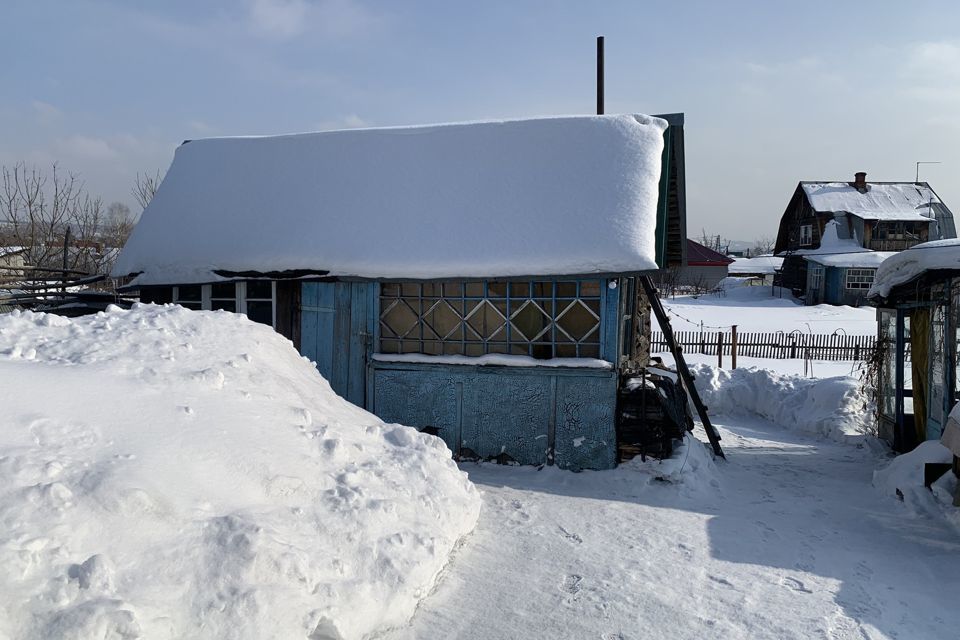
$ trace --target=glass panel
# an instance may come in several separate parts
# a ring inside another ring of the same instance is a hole
[[[399,353],[399,341],[390,339],[381,339],[380,346],[380,352],[385,353]]]
[[[510,284],[510,296],[515,298],[518,297],[529,297],[530,293],[530,287],[528,282],[514,282]]]
[[[601,284],[599,280],[592,280],[588,281],[584,281],[580,283],[580,297],[599,297]]]
[[[599,328],[599,319],[597,314],[581,301],[576,300],[567,307],[562,313],[557,321],[558,328],[560,328],[576,341],[580,341],[592,333]]]
[[[398,300],[381,315],[381,320],[390,330],[394,335],[405,336],[417,327],[418,315],[407,304],[405,300]]]
[[[465,285],[465,297],[484,297],[484,282],[466,282]]]
[[[272,300],[272,285],[271,281],[265,280],[258,280],[256,281],[247,281],[246,286],[246,296],[248,300],[253,299],[261,299]]]
[[[247,317],[252,321],[272,326],[273,322],[273,305],[272,301],[247,300]]]
[[[558,344],[556,347],[556,357],[560,357],[569,358],[577,357],[577,348],[575,344]]]
[[[395,297],[399,296],[400,292],[400,288],[399,284],[395,283],[382,283],[380,289],[380,293],[381,297]]]
[[[460,326],[461,319],[458,313],[447,301],[440,300],[424,315],[424,321],[426,325],[432,328],[439,338],[445,339],[452,335]]]
[[[544,330],[550,326],[550,319],[539,307],[534,301],[526,301],[518,310],[514,312],[511,321],[514,340],[532,341],[539,337]]]
[[[200,302],[202,299],[202,289],[201,285],[192,285],[188,286],[180,286],[176,288],[177,302],[183,302],[191,301]]]
[[[452,298],[456,297],[457,298],[462,297],[462,283],[443,283],[443,293],[444,297]]]
[[[561,297],[572,298],[577,296],[577,282],[559,282],[557,285],[557,296]]]
[[[223,310],[236,313],[236,304],[235,300],[211,300],[211,310]]]
[[[506,298],[508,286],[506,282],[488,282],[488,297],[493,298]]]
[[[232,282],[227,283],[216,283],[211,286],[211,298],[219,298],[234,299],[236,296],[236,285]]]
[[[181,302],[176,303],[183,307],[194,310],[201,310],[201,303],[197,302],[185,302],[181,301]]]
[[[600,349],[599,345],[581,345],[580,350],[579,357],[599,359],[600,357]]]
[[[467,324],[484,340],[489,339],[493,333],[505,325],[506,320],[490,302],[484,300],[476,307],[466,320]]]

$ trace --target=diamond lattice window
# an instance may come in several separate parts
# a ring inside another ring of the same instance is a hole
[[[601,289],[599,280],[554,282],[534,281],[485,281],[429,283],[386,283],[381,285],[380,306],[380,351],[384,353],[419,353],[435,355],[464,355],[477,356],[491,353],[525,355],[537,358],[570,357],[598,358],[600,353],[600,323]]]

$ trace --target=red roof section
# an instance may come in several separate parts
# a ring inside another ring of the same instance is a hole
[[[687,238],[687,266],[723,266],[731,264],[734,260],[720,253]]]

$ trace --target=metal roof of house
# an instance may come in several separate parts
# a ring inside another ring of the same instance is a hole
[[[734,260],[691,239],[687,239],[687,266],[724,266],[734,262]]]

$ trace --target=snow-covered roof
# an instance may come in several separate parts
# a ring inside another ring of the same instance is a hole
[[[888,258],[896,254],[898,252],[891,252],[867,251],[865,252],[824,254],[804,256],[807,261],[830,267],[849,268],[876,268]]]
[[[864,219],[875,220],[916,221],[931,221],[933,213],[930,205],[940,204],[939,198],[926,183],[867,183],[868,189],[864,194],[847,182],[803,182],[801,185],[812,208],[819,212],[845,212]]]
[[[745,274],[772,274],[777,270],[781,268],[783,261],[783,257],[771,256],[759,256],[752,258],[738,258],[728,266],[728,273],[732,275]]]
[[[960,239],[945,239],[916,245],[894,255],[882,263],[878,269],[872,286],[868,294],[870,298],[886,298],[894,287],[912,281],[929,271],[942,270],[952,270],[960,273]]]
[[[665,120],[641,115],[602,115],[342,131],[262,137],[216,138],[192,141],[178,148],[172,166],[116,263],[114,275],[140,274],[137,284],[167,284],[218,280],[217,272],[308,270],[348,277],[390,278],[495,277],[631,272],[655,269],[656,211]]]

